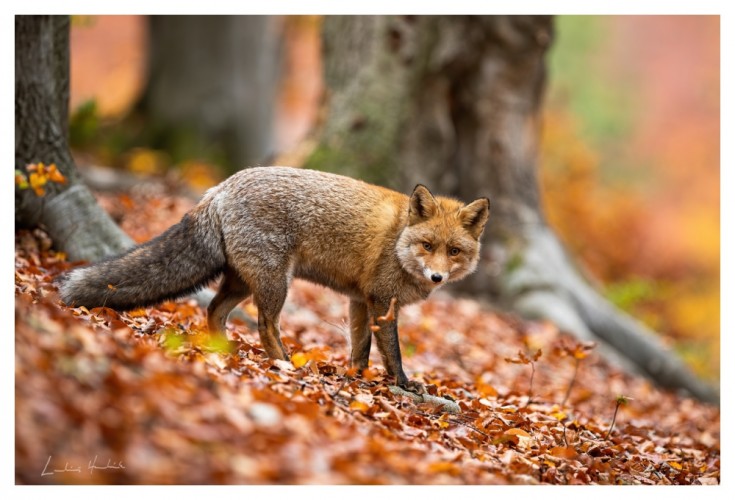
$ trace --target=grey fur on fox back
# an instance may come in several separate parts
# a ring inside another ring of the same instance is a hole
[[[262,345],[271,358],[289,359],[280,339],[278,320],[292,277],[302,278],[334,289],[349,296],[353,366],[367,368],[372,335],[370,325],[381,327],[374,334],[387,371],[402,385],[410,386],[402,367],[395,319],[378,323],[377,318],[385,315],[393,298],[396,302],[396,317],[400,306],[426,298],[439,285],[460,279],[474,270],[479,258],[479,240],[489,215],[489,202],[484,197],[466,205],[454,199],[433,196],[426,187],[418,185],[410,197],[396,192],[339,175],[284,167],[264,167],[242,170],[208,191],[199,203],[176,224],[156,238],[114,258],[70,271],[59,280],[61,298],[67,305],[131,310],[190,294],[221,275],[225,276],[208,310],[209,330],[224,331],[227,314],[240,302],[252,294],[259,311],[258,327]]]

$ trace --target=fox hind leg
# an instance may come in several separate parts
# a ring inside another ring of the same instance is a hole
[[[258,309],[258,328],[262,346],[270,358],[276,359],[289,360],[289,357],[284,348],[280,338],[279,317],[287,295],[288,287],[288,280],[287,273],[267,273],[268,280],[259,281],[253,288],[254,299]]]
[[[242,280],[234,270],[230,268],[226,268],[222,282],[217,293],[210,303],[207,309],[207,316],[208,326],[210,333],[225,333],[226,327],[226,321],[229,314],[237,305],[248,297],[251,293],[249,286]]]

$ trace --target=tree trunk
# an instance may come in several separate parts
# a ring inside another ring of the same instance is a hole
[[[317,146],[305,166],[342,172],[408,192],[419,182],[431,186],[434,191],[467,200],[488,196],[491,202],[491,218],[484,236],[483,257],[477,273],[460,283],[458,289],[487,297],[526,316],[549,319],[581,339],[598,341],[602,354],[627,368],[642,372],[664,387],[685,390],[702,400],[718,402],[718,392],[700,381],[647,329],[606,302],[581,275],[545,220],[541,209],[537,177],[537,153],[540,112],[545,81],[545,55],[554,35],[551,16],[369,16],[353,17],[329,16],[324,21],[325,75],[329,105]]]
[[[232,172],[260,161],[274,153],[274,114],[281,60],[280,19],[272,16],[150,16],[150,33],[149,72],[147,88],[139,106],[153,130],[153,145],[172,151],[175,160],[208,157],[222,163]]]
[[[133,243],[98,205],[90,192],[81,182],[68,147],[69,53],[69,18],[65,16],[15,16],[15,169],[28,174],[27,165],[34,163],[55,164],[67,180],[66,184],[48,183],[44,197],[36,195],[32,189],[19,189],[16,185],[15,196],[15,216],[16,226],[32,227],[41,226],[47,231],[58,249],[66,253],[71,260],[95,260],[122,250]]]

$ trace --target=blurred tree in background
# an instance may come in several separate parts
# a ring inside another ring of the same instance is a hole
[[[205,156],[216,159],[230,173],[261,161],[274,154],[274,112],[281,67],[281,19],[273,16],[149,16],[149,47],[147,84],[137,109],[142,115],[151,147],[168,151],[174,161]]]

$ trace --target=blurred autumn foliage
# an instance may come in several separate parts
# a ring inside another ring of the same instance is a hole
[[[557,18],[557,38],[550,57],[550,77],[540,156],[542,167],[542,188],[548,220],[578,257],[586,271],[605,290],[608,298],[675,342],[675,347],[702,377],[719,378],[720,295],[719,168],[719,18],[703,16],[612,16],[608,17],[564,16]]]

